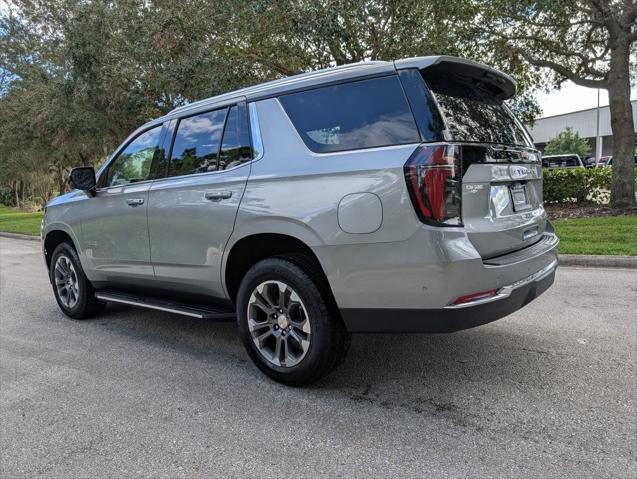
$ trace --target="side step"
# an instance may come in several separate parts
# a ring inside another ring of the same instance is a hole
[[[184,304],[155,298],[112,292],[101,292],[99,291],[94,294],[97,299],[104,301],[124,304],[144,308],[162,311],[201,319],[224,320],[233,320],[236,316],[235,311],[230,309],[209,306]]]

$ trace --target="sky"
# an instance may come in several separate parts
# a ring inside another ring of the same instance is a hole
[[[597,90],[589,88],[578,86],[569,81],[565,82],[560,90],[556,90],[549,93],[538,92],[537,97],[538,102],[543,111],[540,117],[545,117],[550,116],[597,107]],[[600,90],[600,106],[604,106],[608,105],[608,93],[604,90]],[[631,89],[631,99],[637,99],[637,88]]]

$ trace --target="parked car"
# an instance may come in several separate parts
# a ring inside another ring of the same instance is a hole
[[[557,168],[568,168],[585,167],[579,155],[575,154],[560,154],[558,155],[546,155],[542,156],[542,163],[544,168],[552,169]]]
[[[600,157],[597,161],[596,167],[597,165],[598,169],[600,167],[606,167],[609,160],[613,156],[600,156]]]
[[[588,157],[584,158],[583,157],[582,162],[585,168],[594,168],[596,165],[595,157],[590,156]]]
[[[558,241],[542,205],[542,167],[528,133],[503,102],[515,94],[515,83],[509,76],[473,61],[436,55],[389,62],[367,62],[298,75],[189,104],[141,126],[120,145],[96,174],[90,167],[74,168],[69,177],[75,190],[48,203],[42,227],[44,257],[59,308],[71,318],[82,319],[97,315],[108,301],[200,318],[222,320],[235,318],[249,356],[264,373],[277,381],[298,386],[321,378],[342,361],[354,332],[451,332],[488,323],[516,311],[545,291],[554,282]]]

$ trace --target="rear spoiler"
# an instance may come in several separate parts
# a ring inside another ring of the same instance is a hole
[[[394,61],[394,65],[397,70],[412,69],[427,70],[427,76],[457,76],[469,79],[477,84],[485,86],[489,88],[497,99],[502,101],[510,98],[514,96],[516,91],[516,82],[512,77],[481,63],[461,58],[449,56],[427,56],[423,57],[416,57],[398,60]]]

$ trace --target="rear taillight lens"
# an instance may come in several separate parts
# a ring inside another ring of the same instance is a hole
[[[455,145],[420,145],[404,166],[405,177],[412,203],[419,218],[422,222],[438,226],[462,226],[461,207],[461,181],[462,177],[460,147]]]

